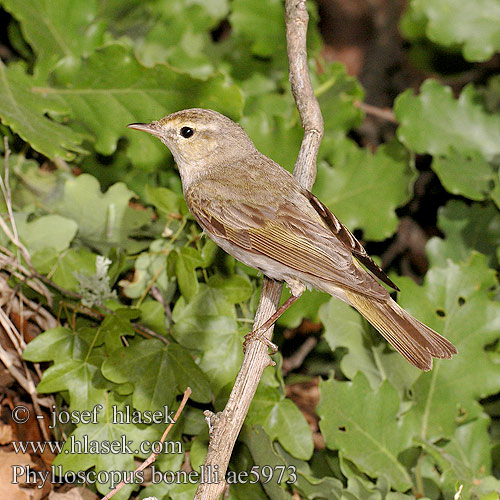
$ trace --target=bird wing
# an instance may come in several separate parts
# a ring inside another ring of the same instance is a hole
[[[316,209],[308,204],[307,199],[300,199],[303,195],[300,191],[283,189],[278,198],[273,191],[264,189],[259,192],[258,200],[242,187],[230,181],[223,186],[218,181],[207,179],[191,186],[185,194],[187,202],[193,214],[200,224],[208,233],[224,239],[243,250],[267,257],[298,272],[369,297],[383,299],[387,298],[387,293],[370,274],[354,263],[352,245],[348,247],[326,223]]]
[[[308,191],[304,190],[304,194],[309,200],[311,204],[316,211],[322,218],[330,229],[361,263],[365,265],[370,271],[382,281],[394,289],[400,291],[397,286],[368,254],[362,245],[355,237],[340,221],[318,198]]]

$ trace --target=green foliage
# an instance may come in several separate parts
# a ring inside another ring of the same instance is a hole
[[[470,61],[486,61],[496,52],[500,49],[500,31],[499,27],[500,13],[500,5],[497,0],[477,0],[473,2],[463,2],[459,0],[412,0],[409,9],[402,23],[404,34],[411,38],[421,38],[425,37],[434,42],[446,46],[460,46],[465,58]]]
[[[492,300],[490,290],[498,285],[494,271],[488,268],[484,256],[474,253],[466,263],[459,264],[448,261],[446,266],[433,268],[427,275],[425,287],[418,287],[407,279],[402,280],[406,286],[401,296],[400,303],[427,324],[441,332],[455,344],[460,353],[455,363],[436,362],[436,367],[431,373],[421,375],[412,388],[415,405],[406,415],[419,429],[419,435],[425,439],[450,438],[458,423],[469,421],[480,416],[482,409],[477,400],[500,391],[500,375],[494,360],[484,348],[497,339],[500,317],[500,304]],[[475,367],[471,373],[470,365]]]
[[[447,259],[455,261],[467,260],[472,250],[480,252],[487,256],[492,265],[497,262],[496,251],[500,245],[500,214],[497,208],[491,203],[484,205],[475,203],[470,205],[458,200],[453,200],[439,210],[438,225],[441,231],[446,235],[446,239],[432,238],[427,247],[432,264],[445,264]]]
[[[36,73],[45,76],[63,59],[74,60],[90,53],[104,42],[104,35],[105,23],[96,19],[98,4],[96,0],[75,3],[70,0],[58,0],[54,2],[47,0],[40,2],[32,0],[2,0],[2,6],[14,16],[20,23],[23,36],[34,52],[36,59]]]
[[[186,386],[193,388],[191,400],[169,439],[182,443],[182,453],[160,455],[155,464],[157,470],[178,472],[186,460],[195,469],[203,463],[209,436],[202,412],[222,410],[241,364],[243,335],[251,328],[262,281],[257,272],[239,264],[202,235],[185,204],[178,175],[166,148],[155,138],[125,128],[128,123],[154,120],[179,109],[198,106],[216,109],[239,121],[261,151],[292,171],[303,134],[288,82],[283,1],[279,0],[43,0],[0,0],[9,24],[10,58],[0,64],[0,131],[10,139],[10,182],[15,225],[37,271],[52,283],[53,303],[49,304],[15,276],[10,284],[31,300],[43,302],[60,322],[27,344],[24,359],[45,364],[38,392],[57,393],[61,405],[74,412],[101,407],[96,424],[75,423],[63,427],[67,436],[99,442],[129,440],[132,453],[67,453],[69,444],[55,460],[66,471],[131,471],[135,458],[146,458],[139,444],[160,439],[164,424],[112,421],[112,410],[175,410]],[[436,361],[433,371],[423,374],[401,358],[359,314],[344,303],[315,291],[308,292],[278,321],[277,336],[308,319],[321,324],[322,338],[303,364],[303,373],[283,379],[281,355],[275,355],[276,367],[267,367],[230,462],[230,472],[250,471],[255,466],[285,467],[281,482],[234,483],[228,491],[229,499],[288,499],[297,493],[306,499],[409,500],[418,497],[451,500],[462,483],[462,500],[489,500],[499,487],[492,451],[498,456],[499,331],[498,270],[500,238],[500,87],[498,74],[456,93],[436,80],[425,81],[418,92],[408,89],[396,98],[397,137],[372,151],[357,144],[350,132],[363,124],[361,84],[340,65],[323,61],[315,4],[307,2],[311,20],[308,39],[311,78],[326,122],[314,191],[351,230],[360,230],[363,240],[380,242],[396,235],[400,215],[411,213],[416,155],[431,155],[430,166],[447,194],[439,204],[437,227],[442,232],[426,245],[430,268],[421,287],[408,278],[394,278],[401,289],[399,303],[457,345],[460,353],[452,360]],[[472,61],[485,61],[499,50],[499,1],[413,0],[402,21],[403,34],[431,60],[436,50]],[[193,498],[193,484],[128,485],[117,497]],[[321,376],[318,433],[312,408],[305,415],[288,395],[293,382],[313,384],[315,375]],[[2,232],[0,244],[15,253],[15,247]],[[112,483],[97,482],[97,491],[106,494]],[[2,199],[2,218],[8,219]]]
[[[334,169],[322,164],[318,170],[318,182],[313,190],[318,197],[323,200],[348,227],[363,229],[366,237],[372,240],[379,240],[391,236],[395,231],[398,223],[395,211],[396,207],[404,204],[410,198],[410,188],[414,179],[414,174],[410,166],[408,154],[397,141],[380,147],[374,155],[368,151],[355,146],[349,139],[337,145],[328,158]],[[376,196],[377,202],[373,203]]]
[[[232,12],[229,19],[236,34],[240,35],[244,40],[247,39],[251,41],[251,50],[253,54],[263,57],[275,55],[282,55],[286,49],[286,45],[284,25],[284,9],[282,3],[278,0],[272,0],[266,3],[260,2],[256,0],[251,1],[235,0],[232,5]]]
[[[500,207],[500,180],[498,174],[497,158],[500,152],[500,144],[497,140],[500,133],[500,121],[499,117],[487,111],[480,93],[471,85],[466,86],[458,99],[454,99],[450,88],[442,86],[437,81],[429,80],[422,85],[420,96],[414,96],[410,90],[406,91],[397,98],[395,105],[395,112],[400,124],[398,131],[398,138],[411,150],[421,154],[428,153],[434,156],[432,166],[446,189],[453,194],[459,194],[474,200],[483,200],[490,196]]]
[[[24,72],[20,64],[13,64],[7,67],[0,60],[0,112],[3,123],[8,126],[23,139],[30,143],[33,148],[50,158],[61,157],[67,160],[72,160],[77,152],[84,152],[80,146],[84,138],[82,134],[46,117],[45,113],[49,112],[54,115],[67,113],[67,109],[63,101],[54,96],[38,96],[30,92],[35,84],[33,78]]]
[[[321,384],[322,400],[318,410],[322,432],[325,437],[327,446],[334,449],[342,449],[346,457],[355,462],[362,471],[374,477],[386,476],[393,487],[400,491],[406,491],[411,485],[411,477],[396,457],[411,444],[411,435],[410,426],[399,423],[397,418],[400,402],[396,391],[388,381],[384,382],[377,391],[373,391],[363,374],[357,374],[351,382],[345,383],[330,380]]]

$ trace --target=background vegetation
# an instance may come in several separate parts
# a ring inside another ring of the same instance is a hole
[[[135,443],[160,438],[163,425],[110,424],[108,410],[113,405],[153,411],[171,406],[188,384],[193,388],[192,398],[171,439],[182,440],[185,453],[160,456],[155,467],[166,471],[202,465],[208,437],[203,409],[221,410],[242,360],[242,337],[250,327],[259,295],[260,277],[218,249],[200,233],[183,200],[179,178],[168,150],[152,137],[126,129],[127,123],[154,120],[179,109],[198,106],[215,109],[242,123],[260,150],[291,170],[303,135],[288,83],[283,6],[281,0],[0,0],[2,23],[0,54],[0,131],[12,149],[8,159],[14,222],[38,275],[52,292],[52,303],[6,265],[2,273],[13,294],[23,294],[55,317],[58,325],[42,333],[35,320],[20,322],[4,299],[4,309],[24,337],[34,337],[24,352],[25,361],[44,363],[38,393],[54,393],[58,405],[79,411],[103,405],[99,424],[68,426],[55,432],[102,441],[118,439],[123,434]],[[250,470],[253,465],[295,465],[297,483],[239,484],[230,487],[229,499],[328,498],[390,500],[419,497],[451,499],[462,483],[461,498],[497,499],[500,449],[500,311],[498,277],[500,229],[500,58],[500,1],[413,0],[403,5],[396,2],[324,2],[319,7],[310,1],[309,57],[312,77],[326,123],[314,193],[378,255],[402,290],[397,300],[417,317],[449,338],[460,350],[452,361],[437,361],[431,373],[421,373],[397,355],[355,311],[324,294],[309,292],[278,322],[276,366],[265,373],[231,463],[232,471]],[[52,462],[66,470],[133,470],[133,455],[60,453]],[[195,484],[127,486],[115,498],[192,498]],[[12,379],[4,378],[0,389],[13,404],[30,398]],[[29,265],[3,231],[0,236],[4,255],[12,252]],[[295,366],[297,349],[310,337],[310,353]],[[168,339],[168,345],[146,333],[142,325]],[[109,484],[96,484],[99,493],[107,493]],[[4,199],[0,208],[5,221],[9,221]],[[360,79],[348,75],[340,57]],[[2,345],[7,349],[10,342],[2,332]],[[349,25],[358,38],[349,40]],[[394,6],[406,8],[396,17]],[[41,460],[46,468],[53,456]]]

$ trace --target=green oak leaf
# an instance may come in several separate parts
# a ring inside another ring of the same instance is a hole
[[[176,303],[172,312],[172,316],[174,323],[171,333],[179,343],[189,349],[200,351],[200,361],[199,365],[210,381],[215,393],[234,380],[243,359],[242,344],[242,336],[238,329],[235,307],[225,298],[224,293],[217,289],[200,283],[198,291],[188,303],[182,296]]]
[[[500,371],[484,348],[498,339],[500,328],[500,303],[492,300],[490,288],[498,286],[494,271],[488,268],[485,256],[473,252],[467,262],[456,263],[449,260],[441,267],[434,267],[427,273],[424,286],[420,287],[408,278],[401,278],[402,290],[399,302],[406,309],[454,343],[459,352],[452,360],[434,360],[433,370],[420,376],[411,388],[414,404],[405,415],[405,421],[411,422],[417,436],[432,442],[441,438],[451,438],[458,424],[466,422],[478,417],[482,410],[478,400],[500,391]]]
[[[486,108],[486,103],[480,92],[471,85],[466,85],[458,99],[454,99],[451,89],[431,80],[427,80],[421,87],[420,95],[415,96],[410,89],[397,97],[395,104],[395,113],[400,123],[398,130],[398,137],[409,149],[420,154],[428,153],[434,155],[432,166],[446,189],[453,194],[459,194],[475,200],[481,200],[490,197],[500,206],[500,179],[498,175],[497,158],[500,153],[500,145],[498,139],[500,132],[500,119],[496,113],[489,113]]]
[[[143,39],[136,40],[137,45],[136,52],[140,60],[148,66],[161,62],[167,62],[174,67],[195,77],[205,78],[213,74],[215,70],[211,57],[214,46],[211,32],[226,18],[229,11],[229,4],[227,0],[204,2],[187,2],[183,0],[167,0],[150,4],[151,11],[150,18],[154,20]],[[142,17],[139,24],[143,29]],[[143,6],[136,5],[137,11]]]
[[[463,90],[458,99],[454,99],[451,89],[433,80],[428,80],[423,83],[418,96],[413,95],[412,91],[408,90],[399,95],[395,102],[394,110],[400,125],[398,129],[398,138],[411,150],[419,154],[444,155],[449,155],[452,147],[458,153],[465,155],[480,154],[488,161],[493,160],[500,152],[500,116],[487,113],[481,102],[479,94],[472,85],[467,85]],[[459,169],[463,170],[463,165],[458,165]]]
[[[446,265],[446,260],[450,259],[456,262],[467,260],[473,250],[480,252],[487,256],[491,265],[496,261],[496,252],[500,244],[500,211],[491,203],[485,205],[477,203],[469,205],[462,201],[456,200],[450,200],[444,207],[440,207],[438,214],[438,226],[445,236],[444,240],[435,236],[428,243],[426,249],[430,259],[431,265]]]
[[[167,345],[156,339],[145,339],[126,347],[120,348],[109,354],[102,367],[102,372],[106,378],[120,384],[130,382],[134,384],[133,401],[134,406],[142,411],[147,410],[154,411],[166,405],[171,405],[176,395],[182,393],[189,385],[193,391],[192,398],[199,402],[209,402],[211,398],[210,388],[203,373],[186,350],[179,345],[171,344]]]
[[[411,187],[415,178],[415,174],[405,149],[395,141],[378,148],[375,154],[358,147],[351,140],[341,140],[328,156],[331,167],[323,163],[319,165],[317,179],[313,191],[335,214],[350,230],[362,229],[366,238],[372,240],[381,240],[390,236],[396,231],[398,220],[395,209],[408,201],[411,195]]]
[[[453,146],[447,155],[440,155],[435,157],[432,163],[432,167],[438,176],[441,182],[448,192],[457,195],[461,195],[470,199],[480,201],[488,197],[495,186],[496,174],[490,165],[481,154],[475,151],[468,154],[460,154]]]
[[[447,490],[451,496],[455,493],[457,481],[466,483],[464,494],[466,495],[468,490],[477,494],[477,486],[491,471],[492,462],[491,457],[491,444],[488,430],[491,420],[483,413],[478,419],[458,427],[450,441],[440,452],[437,458],[442,459],[436,462],[442,468],[443,491]],[[447,468],[443,463],[448,457],[452,457]],[[457,471],[457,461],[461,465]]]
[[[204,80],[197,80],[164,64],[159,64],[148,68],[139,63],[129,48],[117,43],[112,43],[95,51],[88,57],[70,68],[56,69],[51,84],[33,89],[34,95],[58,97],[65,104],[73,121],[82,125],[95,139],[95,148],[98,153],[109,155],[115,152],[118,139],[125,136],[129,142],[128,154],[135,166],[151,170],[166,160],[167,150],[156,138],[125,128],[128,123],[151,121],[183,108],[200,107],[214,109],[238,119],[243,104],[240,90],[234,85],[229,84],[221,73]]]
[[[493,113],[500,111],[500,75],[496,74],[498,75],[493,75],[489,78],[484,86],[478,88],[484,102],[485,108],[488,112]]]
[[[98,0],[1,0],[0,2],[20,23],[23,36],[33,49],[36,56],[36,73],[46,75],[62,58],[76,58],[90,53],[104,42],[105,23],[96,19]]]
[[[51,159],[58,157],[68,160],[72,160],[76,153],[82,153],[86,152],[79,146],[86,137],[70,128],[48,118],[45,113],[56,115],[66,114],[69,110],[67,105],[57,96],[44,96],[33,93],[32,89],[36,84],[33,78],[25,73],[20,64],[11,64],[7,67],[0,60],[0,117],[3,123],[8,126],[33,148]]]
[[[346,492],[344,491],[342,483],[339,479],[330,476],[326,476],[319,478],[299,472],[298,473],[298,480],[296,484],[297,490],[307,499],[317,499],[315,498],[323,499],[340,500],[343,498],[349,498],[348,496],[344,496]]]
[[[427,21],[425,14],[416,8],[416,2],[412,1],[407,4],[406,10],[403,14],[399,22],[399,28],[404,38],[411,41],[417,41],[426,37],[425,28],[426,30]]]
[[[23,155],[11,154],[9,157],[9,166],[10,170],[13,174],[10,179],[13,207],[15,211],[20,211],[29,210],[38,203],[45,202],[54,196],[57,196],[57,192],[61,189],[67,176],[66,172],[56,171],[49,171],[45,169],[41,169],[39,163],[32,159],[28,159]]]
[[[387,342],[368,323],[357,311],[347,304],[335,298],[331,298],[328,302],[322,305],[319,312],[319,318],[325,327],[324,336],[332,350],[342,347],[347,348],[348,352],[342,357],[340,364],[341,370],[349,379],[353,379],[358,371],[362,372],[369,381],[371,386],[375,389],[386,379],[397,389],[402,397],[415,381],[421,372],[410,364],[398,353],[388,346]]]
[[[75,410],[85,410],[92,409],[103,396],[107,389],[114,387],[112,383],[106,380],[101,373],[101,365],[105,358],[101,348],[92,348],[99,338],[100,329],[87,329],[83,331],[73,332],[64,328],[54,328],[39,336],[30,348],[25,350],[25,359],[41,361],[54,360],[54,364],[44,371],[42,379],[36,390],[42,393],[58,392],[68,390],[71,408]]]
[[[343,474],[347,479],[347,491],[345,495],[348,499],[351,495],[353,499],[366,500],[373,500],[377,499],[382,500],[383,498],[390,499],[388,495],[390,490],[390,485],[385,476],[379,477],[376,484],[371,481],[357,468],[355,464],[351,462],[344,457],[342,452],[339,452],[339,462],[340,468]],[[414,497],[397,492],[391,493],[397,497],[392,500],[409,500]]]
[[[16,220],[17,228],[20,236],[30,253],[42,250],[46,248],[53,248],[57,252],[61,252],[69,247],[71,242],[77,233],[78,227],[75,221],[59,215],[47,215],[28,222],[24,216],[21,220]]]
[[[150,453],[140,453],[140,447],[159,440],[162,432],[152,426],[141,428],[135,424],[120,420],[120,412],[124,415],[133,413],[129,397],[117,396],[112,392],[108,392],[95,402],[95,406],[99,405],[97,415],[97,422],[79,424],[65,443],[63,450],[55,459],[53,464],[57,471],[67,472],[85,471],[93,466],[96,473],[103,472],[100,476],[101,481],[95,481],[97,490],[103,494],[107,494],[124,476],[130,479],[131,473],[135,468],[134,461],[134,455],[144,458]],[[94,443],[100,446],[112,443],[120,443],[120,448],[112,452],[100,452],[90,449],[85,449],[84,443]],[[127,500],[134,489],[134,484],[123,487],[116,497],[120,500]],[[82,444],[82,451],[76,451],[71,449],[71,443]],[[114,479],[114,486],[109,482]],[[122,447],[122,443],[126,443],[126,447]],[[139,484],[138,480],[135,484]]]
[[[88,174],[83,174],[65,182],[63,198],[55,207],[59,213],[77,222],[78,226],[78,238],[89,246],[97,249],[104,253],[112,247],[123,247],[132,253],[137,249],[136,245],[140,243],[130,238],[131,233],[149,222],[151,217],[148,210],[134,210],[129,205],[130,200],[136,194],[129,190],[124,183],[117,183],[112,186],[103,194],[96,178]]]
[[[229,17],[230,23],[236,34],[247,40],[251,45],[251,49],[254,54],[261,57],[268,57],[275,56],[279,53],[284,54],[286,47],[285,27],[284,18],[284,6],[280,0],[269,0],[265,2],[258,0],[233,0],[231,8],[231,13]]]
[[[412,479],[405,467],[398,459],[398,455],[411,444],[411,427],[398,417],[400,401],[396,390],[386,379],[375,392],[363,374],[358,373],[351,382],[339,382],[333,379],[320,383],[321,400],[316,412],[320,417],[320,428],[329,448],[342,450],[345,457],[354,462],[360,470],[374,477],[386,476],[392,486],[399,491],[405,491],[413,484]]]
[[[477,0],[473,2],[463,2],[459,0],[412,0],[411,7],[414,13],[426,20],[425,27],[425,33],[430,40],[441,45],[452,47],[456,45],[462,46],[463,56],[469,61],[485,61],[491,58],[494,53],[500,51],[500,3],[496,0]]]
[[[311,75],[316,96],[320,105],[324,121],[325,135],[340,131],[346,133],[357,126],[361,125],[363,118],[363,112],[354,104],[358,101],[362,101],[364,96],[364,92],[358,80],[347,74],[346,65],[339,63],[333,63],[329,64],[325,64],[321,72],[312,72]]]
[[[482,482],[491,472],[491,447],[488,429],[491,420],[483,413],[479,418],[457,428],[455,434],[445,446],[440,447],[426,440],[416,439],[416,441],[429,456],[426,460],[434,462],[435,466],[431,469],[422,466],[422,476],[427,477],[431,480],[436,480],[436,471],[439,471],[438,481],[442,493],[452,498],[457,490],[457,484],[463,485],[462,494],[465,498],[480,498],[480,486]]]
[[[277,439],[286,451],[296,458],[307,460],[311,457],[313,450],[313,443],[311,430],[305,418],[295,404],[290,400],[281,395],[277,389],[267,386],[260,386],[252,401],[246,421],[250,425],[258,424],[262,426],[269,437],[273,440]]]

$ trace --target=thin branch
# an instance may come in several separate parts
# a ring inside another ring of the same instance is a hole
[[[10,230],[7,223],[0,216],[0,226],[4,231],[8,237],[15,245],[21,253],[30,267],[32,267],[29,253],[26,248],[22,243],[19,238],[12,208],[12,201],[9,180],[9,163],[10,151],[6,135],[4,138],[4,147],[5,151],[4,156],[4,178],[0,177],[0,187],[5,200],[12,230]]]
[[[317,345],[318,341],[315,337],[308,337],[292,356],[284,359],[282,365],[282,371],[283,375],[287,374],[291,371],[302,366],[305,359],[309,354]]]
[[[267,346],[256,340],[248,346],[241,368],[225,408],[221,413],[205,412],[209,427],[210,438],[207,456],[203,466],[208,482],[200,483],[195,496],[195,500],[217,500],[225,489],[226,484],[224,479],[233,448],[246,416],[264,369],[273,363],[267,352]],[[316,173],[316,158],[323,132],[323,122],[319,106],[313,91],[308,70],[306,39],[308,16],[305,0],[286,0],[286,23],[290,81],[293,95],[297,104],[304,132],[304,136],[294,170],[294,175],[300,184],[309,190],[313,186]],[[254,322],[254,329],[261,325],[276,311],[281,294],[282,284],[264,277],[262,291]],[[273,326],[265,334],[270,341],[273,332]],[[217,475],[212,473],[217,470]]]
[[[36,278],[59,291],[62,295],[70,297],[81,301],[84,297],[80,294],[66,289],[60,286],[45,276],[33,270],[31,273]],[[134,328],[134,329],[140,333],[145,334],[158,339],[168,345],[169,341],[162,335],[152,330],[141,323],[132,322],[130,323]],[[99,316],[103,316],[103,313],[94,311],[89,308],[84,308],[88,311],[80,308],[80,312],[88,312],[89,315],[97,319]],[[102,309],[104,313],[113,314],[112,310],[101,304],[98,308]],[[84,306],[79,306],[83,308]]]
[[[132,476],[128,482],[122,481],[109,493],[101,500],[108,500],[112,497],[127,484],[133,483],[133,479],[137,473],[143,470],[155,461],[160,452],[160,451],[156,452],[152,452],[150,456],[132,473]],[[176,422],[183,410],[192,392],[191,388],[189,386],[184,393],[183,398],[175,415],[174,414],[173,422],[168,425],[161,438],[159,442],[163,444],[165,440],[171,429]]]
[[[362,102],[358,101],[353,104],[357,107],[363,111],[368,115],[371,115],[398,125],[399,123],[395,116],[394,112],[388,108],[382,108]]]

